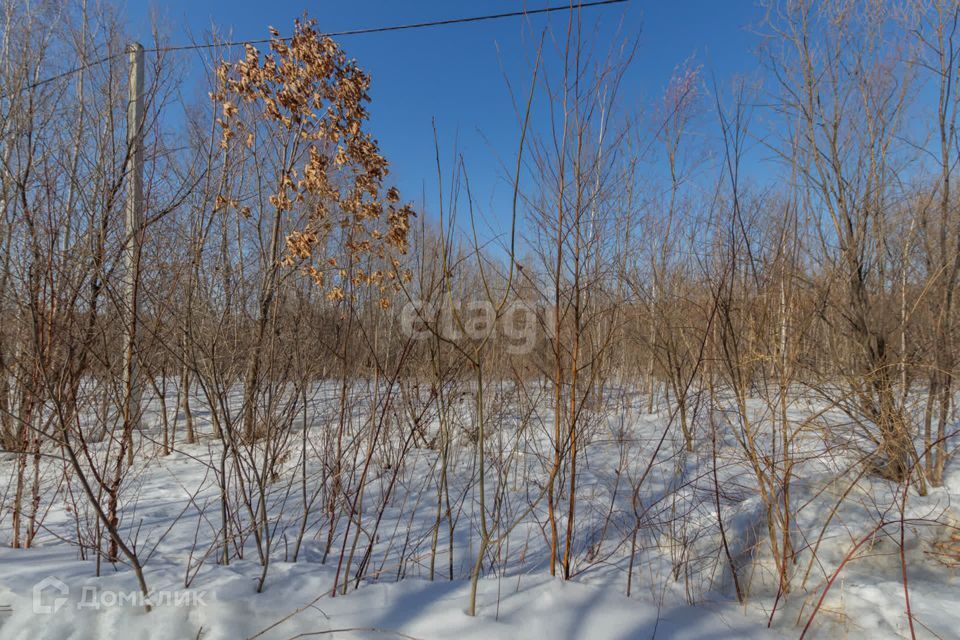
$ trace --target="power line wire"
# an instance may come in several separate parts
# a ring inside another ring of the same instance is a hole
[[[527,10],[461,18],[456,18],[425,22],[380,27],[364,28],[319,34],[323,37],[336,37],[416,29],[430,27],[479,22],[512,17],[529,16],[554,12],[575,10],[624,3],[630,0],[596,0],[589,2]],[[269,43],[273,39],[261,39],[257,40],[247,40],[219,43],[196,44],[154,48],[144,50],[153,52],[162,51],[173,51],[208,48],[219,46],[235,46],[249,44],[262,44]],[[289,36],[278,40],[290,40]]]
[[[629,0],[593,0],[595,1],[529,10],[524,10],[485,15],[379,27],[364,28],[319,34],[323,37],[338,37],[379,33],[472,23],[508,18],[544,14],[555,12],[586,9],[629,2]],[[168,52],[269,43],[276,38],[263,39],[158,47],[145,49],[144,52]],[[110,61],[126,53],[117,53],[105,56],[55,75],[27,85],[15,93],[21,93],[56,81],[63,78]],[[278,38],[286,42],[290,37]],[[2,97],[6,98],[13,94],[7,94]]]

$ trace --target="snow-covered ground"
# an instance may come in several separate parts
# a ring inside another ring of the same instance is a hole
[[[271,536],[270,560],[261,592],[256,589],[264,570],[250,530],[232,539],[229,565],[219,562],[222,545],[220,474],[222,449],[199,397],[194,404],[201,436],[196,444],[177,443],[169,455],[160,455],[158,403],[151,403],[133,467],[126,473],[121,494],[121,531],[142,560],[154,610],[144,611],[133,573],[123,561],[112,564],[76,542],[91,540],[96,521],[72,474],[54,450],[42,462],[41,529],[31,549],[10,549],[10,514],[0,523],[0,638],[200,638],[207,639],[323,637],[504,638],[772,638],[799,636],[836,569],[849,557],[823,601],[806,637],[882,638],[911,636],[905,606],[904,563],[916,637],[960,638],[960,580],[948,557],[938,556],[955,523],[950,499],[960,495],[960,470],[948,463],[945,485],[920,498],[913,489],[901,510],[902,488],[862,471],[840,413],[817,414],[813,405],[797,402],[790,413],[803,428],[796,444],[790,494],[794,551],[791,591],[778,597],[767,540],[766,519],[755,476],[734,436],[736,420],[714,415],[719,434],[715,443],[701,412],[695,424],[695,452],[685,452],[669,406],[647,415],[643,397],[620,391],[588,415],[580,461],[570,582],[549,575],[549,533],[543,487],[551,457],[549,396],[526,398],[527,408],[503,399],[490,403],[487,449],[488,524],[501,540],[489,550],[478,587],[477,617],[467,616],[471,572],[479,545],[480,527],[476,452],[469,395],[457,399],[449,465],[450,515],[444,507],[437,527],[440,457],[435,445],[437,413],[424,410],[420,436],[409,436],[398,407],[386,441],[397,446],[368,449],[364,437],[377,422],[358,410],[353,417],[341,472],[347,505],[363,477],[362,517],[349,528],[341,507],[328,545],[331,521],[316,484],[331,475],[322,463],[340,407],[335,385],[322,385],[312,396],[304,434],[295,431],[283,444],[278,473],[269,478],[265,504]],[[768,450],[765,407],[751,405],[759,450]],[[254,519],[241,508],[240,482],[231,482],[237,532]],[[16,470],[13,455],[0,458],[6,505]],[[738,604],[729,565],[735,563],[747,602]],[[346,574],[350,576],[347,595],[329,596]],[[366,477],[361,474],[368,452],[371,460]],[[293,561],[300,530],[306,533]],[[172,421],[175,398],[166,403]]]

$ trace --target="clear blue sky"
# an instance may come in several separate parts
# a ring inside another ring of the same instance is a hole
[[[510,189],[500,163],[516,154],[519,128],[504,77],[504,69],[518,90],[528,86],[532,55],[541,29],[549,23],[562,31],[566,15],[554,14],[398,32],[342,37],[339,42],[372,76],[371,130],[391,164],[393,177],[405,196],[419,205],[423,187],[427,192],[428,209],[434,209],[436,188],[432,120],[436,118],[446,172],[455,143],[467,161],[472,188],[484,215],[496,226],[508,218]],[[646,102],[661,94],[675,67],[692,55],[722,82],[737,74],[751,74],[758,66],[753,50],[759,42],[750,27],[762,19],[762,11],[753,0],[632,0],[628,3],[584,11],[585,25],[598,29],[599,41],[611,40],[621,26],[624,34],[640,34],[639,52],[624,85],[623,98],[628,108],[644,109]],[[564,4],[564,0],[474,0],[467,2],[368,0],[269,0],[154,0],[150,3],[129,1],[124,7],[133,35],[149,43],[151,12],[169,27],[174,44],[202,38],[213,22],[235,39],[266,38],[268,24],[288,34],[295,19],[307,12],[325,32],[470,16]]]

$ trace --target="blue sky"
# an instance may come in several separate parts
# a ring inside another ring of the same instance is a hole
[[[338,41],[373,77],[370,128],[391,164],[394,179],[406,197],[420,205],[422,189],[427,191],[427,210],[435,210],[436,177],[432,124],[435,117],[447,174],[455,146],[465,158],[475,199],[491,227],[500,226],[509,216],[509,187],[501,163],[515,155],[520,130],[503,73],[507,74],[519,93],[528,87],[535,42],[546,24],[562,30],[566,17],[563,13],[415,30],[344,37]],[[753,0],[632,0],[628,3],[584,11],[585,24],[597,30],[597,43],[612,42],[617,34],[641,34],[638,54],[622,88],[623,107],[640,112],[650,100],[661,94],[675,67],[692,56],[722,82],[737,74],[750,74],[758,67],[754,50],[759,40],[750,27],[760,22],[763,13]],[[479,15],[562,4],[563,0],[548,1],[474,0],[467,2],[363,0],[344,1],[158,0],[149,3],[129,2],[124,6],[134,36],[149,43],[151,14],[168,27],[173,43],[201,40],[212,23],[235,39],[267,38],[269,24],[288,34],[295,19],[307,12],[325,32]]]

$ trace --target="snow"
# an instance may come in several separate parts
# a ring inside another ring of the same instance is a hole
[[[194,638],[201,632],[206,640],[228,640],[251,637],[284,616],[302,610],[259,637],[288,638],[304,634],[351,628],[332,637],[391,637],[390,630],[418,638],[452,639],[573,638],[704,638],[715,637],[760,638],[786,637],[769,631],[730,602],[693,607],[680,603],[654,603],[629,599],[613,589],[554,579],[544,575],[526,575],[480,580],[479,613],[474,619],[464,613],[470,585],[466,580],[432,581],[417,578],[367,585],[345,597],[313,599],[331,587],[332,570],[307,563],[277,563],[271,589],[257,595],[252,578],[258,568],[249,564],[217,570],[217,576],[207,581],[203,604],[195,607],[157,606],[148,614],[138,607],[76,607],[77,601],[68,602],[55,614],[33,614],[29,594],[5,590],[49,569],[72,585],[134,590],[133,581],[115,575],[91,581],[85,563],[66,563],[56,554],[37,553],[29,560],[7,549],[0,556],[4,565],[29,562],[30,569],[5,575],[3,598],[13,603],[14,612],[2,629],[2,638],[133,638]],[[169,585],[175,588],[177,576],[169,574]],[[154,573],[153,580],[159,585],[162,579]]]
[[[314,505],[297,562],[291,562],[293,541],[302,522],[300,439],[294,436],[281,474],[273,481],[266,503],[276,532],[264,590],[256,592],[262,571],[251,536],[245,538],[244,557],[218,564],[220,519],[217,477],[221,448],[208,423],[200,422],[201,441],[162,456],[158,444],[158,405],[151,404],[136,463],[123,482],[121,531],[141,555],[154,606],[148,614],[140,604],[135,577],[124,562],[96,564],[95,555],[76,546],[77,530],[94,522],[73,478],[54,455],[44,459],[43,527],[31,549],[9,549],[8,519],[0,525],[0,639],[71,638],[218,639],[320,637],[361,638],[777,638],[798,636],[832,575],[858,541],[884,519],[894,523],[879,530],[844,567],[827,594],[807,638],[909,638],[900,558],[898,502],[902,488],[870,475],[858,476],[854,452],[834,445],[836,434],[812,429],[798,445],[805,456],[794,472],[792,499],[798,510],[794,529],[797,554],[792,591],[779,599],[766,541],[764,511],[754,477],[729,433],[718,441],[717,475],[729,549],[748,589],[746,604],[738,604],[719,533],[709,437],[695,453],[683,453],[681,439],[670,433],[643,486],[631,596],[625,596],[635,515],[631,485],[643,472],[668,422],[669,407],[647,416],[643,397],[622,395],[619,407],[595,413],[580,472],[573,580],[551,577],[548,573],[545,505],[536,501],[548,451],[549,410],[538,408],[539,426],[520,437],[511,407],[498,405],[500,431],[489,440],[492,470],[507,451],[516,453],[508,473],[489,479],[488,493],[504,487],[505,522],[537,504],[492,554],[479,583],[477,617],[468,616],[469,576],[477,553],[479,522],[474,447],[460,439],[451,450],[450,492],[454,503],[453,580],[448,580],[447,522],[439,527],[435,579],[429,580],[430,551],[436,512],[437,452],[427,448],[411,449],[398,469],[376,456],[364,501],[364,522],[353,570],[367,545],[370,528],[383,508],[366,575],[345,594],[331,598],[346,522],[339,522],[329,558],[323,563],[328,522],[322,505]],[[937,560],[933,553],[955,515],[951,505],[960,492],[960,472],[948,463],[945,485],[920,498],[912,491],[903,514],[909,592],[917,637],[956,638],[960,629],[960,581],[956,567]],[[308,480],[320,472],[319,462],[309,452],[320,446],[336,400],[333,388],[318,388],[307,448]],[[42,612],[62,593],[48,587],[36,601],[34,586],[50,577],[67,592],[54,612]],[[13,478],[13,457],[0,458],[0,477]],[[791,410],[798,416],[810,415],[818,408],[799,403]],[[841,418],[825,413],[825,424],[840,425]],[[469,406],[459,408],[468,423]]]

